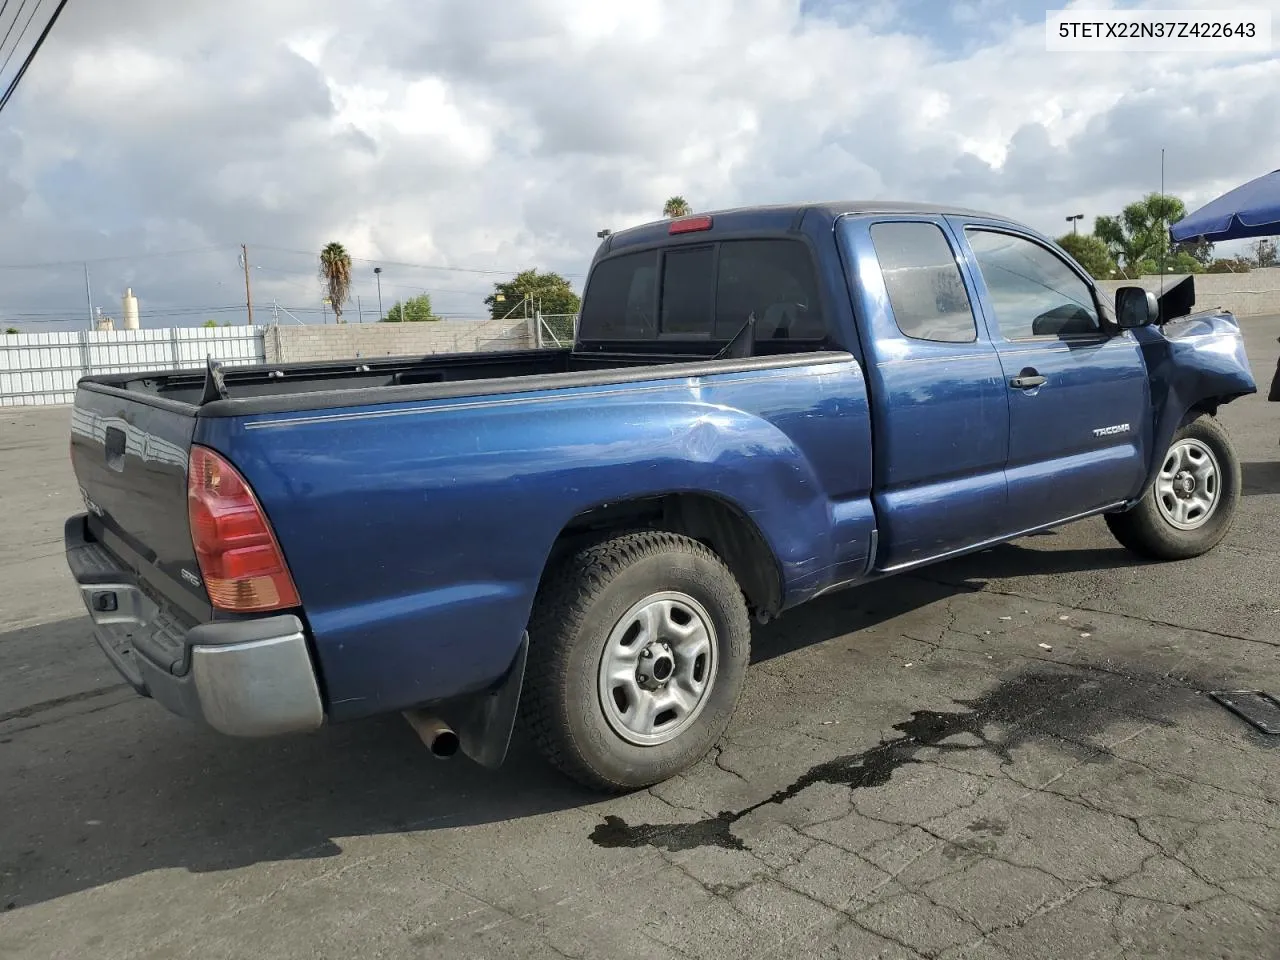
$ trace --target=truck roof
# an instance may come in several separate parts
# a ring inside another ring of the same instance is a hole
[[[697,212],[691,216],[713,218],[713,235],[731,231],[784,231],[798,228],[801,218],[809,212],[832,222],[841,215],[856,214],[954,215],[983,218],[1010,223],[1015,222],[1003,215],[943,204],[880,200],[829,201],[747,206]],[[597,256],[623,248],[647,244],[667,238],[670,219],[661,219],[620,230],[604,238]],[[695,240],[704,234],[688,234],[688,239]]]

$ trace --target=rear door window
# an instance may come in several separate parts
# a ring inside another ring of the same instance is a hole
[[[912,339],[949,343],[975,342],[977,338],[976,319],[953,251],[940,226],[929,221],[877,222],[869,228],[896,324],[903,335]]]

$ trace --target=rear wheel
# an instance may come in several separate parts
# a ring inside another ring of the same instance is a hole
[[[550,573],[539,592],[530,624],[530,649],[523,703],[525,717],[536,743],[554,766],[590,788],[615,791],[645,787],[669,778],[703,758],[727,727],[741,695],[749,659],[750,629],[745,601],[737,583],[718,555],[695,540],[665,532],[640,532],[623,535],[583,549]]]
[[[1225,429],[1214,418],[1203,414],[1177,430],[1156,479],[1137,506],[1128,512],[1106,515],[1106,522],[1120,544],[1144,557],[1160,560],[1179,560],[1200,556],[1215,547],[1226,535],[1233,522],[1241,487],[1240,465]]]

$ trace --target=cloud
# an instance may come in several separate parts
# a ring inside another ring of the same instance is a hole
[[[1280,112],[1277,60],[1245,55],[1064,55],[1045,52],[1043,8],[1012,0],[972,0],[941,15],[936,4],[897,0],[858,5],[831,0],[510,0],[352,5],[327,0],[172,4],[158,0],[70,6],[6,113],[0,145],[0,265],[68,261],[64,266],[0,272],[0,317],[82,320],[84,260],[90,260],[94,297],[113,313],[124,286],[133,285],[152,324],[234,318],[243,295],[237,245],[247,242],[260,317],[274,299],[307,319],[320,318],[314,253],[327,240],[341,239],[357,258],[357,291],[372,312],[374,260],[383,263],[384,303],[427,289],[444,312],[477,316],[494,274],[418,269],[408,263],[511,272],[534,264],[581,278],[603,227],[618,228],[656,216],[666,196],[680,192],[699,209],[784,200],[880,198],[937,200],[997,210],[1058,233],[1066,213],[1103,214],[1158,186],[1160,147],[1165,147],[1168,186],[1192,207],[1276,165],[1268,134]]]

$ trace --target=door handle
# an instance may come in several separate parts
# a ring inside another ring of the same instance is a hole
[[[1042,385],[1047,382],[1047,378],[1041,375],[1035,374],[1028,375],[1024,374],[1015,377],[1010,380],[1010,385],[1015,388],[1022,389],[1031,389]]]

